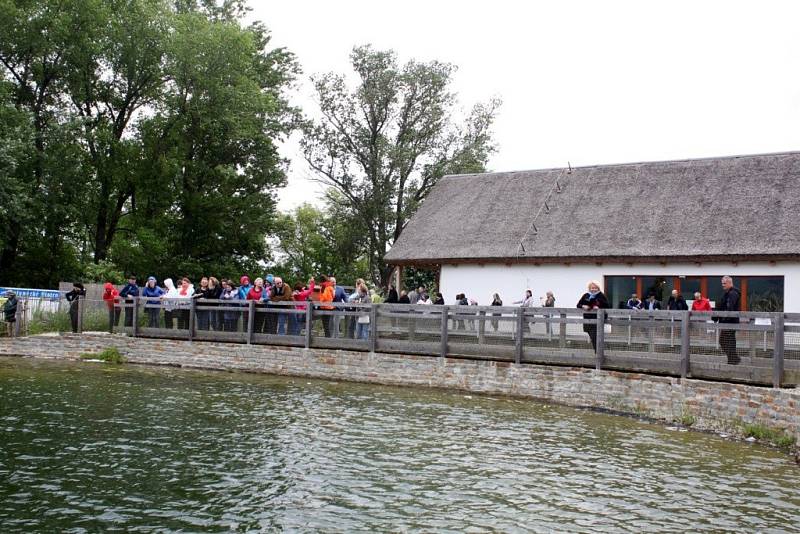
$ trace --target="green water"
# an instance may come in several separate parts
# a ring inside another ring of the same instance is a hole
[[[800,470],[788,456],[759,446],[726,441],[716,436],[685,432],[623,418],[521,401],[418,389],[408,389],[286,378],[141,367],[0,358],[0,531],[5,532],[299,531],[578,532],[731,531],[797,531],[800,527]]]

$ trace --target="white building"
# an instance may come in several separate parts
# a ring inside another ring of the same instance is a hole
[[[635,292],[642,298],[652,292],[665,302],[674,287],[689,301],[698,290],[714,302],[721,294],[720,277],[730,274],[741,291],[743,310],[800,312],[800,152],[789,153],[484,174],[446,176],[437,183],[385,258],[391,264],[439,269],[439,288],[448,304],[461,292],[487,306],[496,291],[507,305],[522,298],[529,287],[537,297],[552,289],[559,307],[574,307],[589,280],[600,280],[612,306],[619,307]]]

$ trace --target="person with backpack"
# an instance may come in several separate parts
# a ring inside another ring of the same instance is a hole
[[[7,334],[10,338],[14,336],[14,329],[16,321],[16,317],[18,306],[18,300],[14,291],[9,289],[6,293],[7,299],[3,306],[4,319],[6,323]]]
[[[80,308],[79,301],[81,298],[85,298],[86,292],[83,284],[79,282],[74,282],[72,290],[65,294],[65,298],[69,305],[69,311],[72,333],[78,333],[78,328]]]

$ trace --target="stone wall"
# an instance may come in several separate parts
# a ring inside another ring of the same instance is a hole
[[[693,422],[694,428],[740,434],[745,423],[781,430],[800,441],[800,390],[767,388],[754,386],[589,369],[435,357],[286,347],[133,338],[122,335],[94,334],[75,335],[65,334],[0,340],[0,355],[63,359],[79,359],[81,354],[115,347],[132,363],[265,373],[384,384],[449,388],[479,393],[520,396],[576,407],[598,408],[667,421]]]

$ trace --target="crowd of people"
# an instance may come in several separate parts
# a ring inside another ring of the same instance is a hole
[[[257,334],[300,335],[304,322],[307,303],[318,290],[321,311],[330,311],[336,308],[333,303],[377,303],[423,305],[445,305],[442,293],[428,291],[422,286],[406,291],[390,286],[380,294],[362,279],[357,279],[351,291],[340,285],[334,276],[321,276],[319,287],[313,277],[304,282],[297,282],[291,287],[279,277],[269,274],[251,281],[247,274],[240,277],[238,286],[230,279],[219,279],[213,276],[202,277],[197,288],[187,277],[180,278],[177,287],[171,278],[164,279],[162,285],[151,275],[141,288],[135,276],[131,276],[119,292],[111,283],[104,284],[103,299],[108,307],[110,323],[117,327],[124,308],[124,326],[131,327],[134,319],[132,302],[135,296],[144,299],[148,327],[159,328],[162,316],[166,328],[188,329],[190,317],[189,304],[195,298],[201,306],[195,313],[197,330],[239,331],[249,327],[249,309],[241,309],[244,302],[253,301],[260,311],[252,316],[252,331]],[[369,338],[370,316],[365,312],[346,314],[319,314],[325,337]],[[610,308],[609,302],[598,281],[590,281],[576,306],[585,311],[583,328],[596,351],[597,340],[596,310]],[[726,276],[721,279],[725,293],[716,311],[739,311],[739,290],[733,286],[732,277]],[[66,294],[73,331],[78,327],[78,299],[86,294],[82,284],[75,282],[73,290]],[[734,330],[720,330],[720,343],[731,364],[739,364]],[[633,310],[661,310],[661,303],[652,292],[644,302],[634,293],[625,306]],[[677,290],[673,290],[665,308],[669,310],[689,310],[687,302]],[[710,301],[697,292],[691,307],[692,311],[712,311]],[[523,298],[512,303],[523,307],[536,307],[537,301],[529,288]],[[556,298],[551,290],[537,300],[540,307],[555,307]],[[457,293],[453,304],[461,306],[479,305],[476,300],[467,298],[466,293]],[[495,292],[490,306],[504,306],[500,295]],[[454,330],[466,329],[465,320],[454,320]],[[738,318],[721,317],[718,322],[738,322]],[[285,303],[266,313],[261,310],[277,303]],[[498,331],[498,319],[491,319],[492,329]],[[547,334],[552,333],[549,321],[546,325]],[[217,305],[225,308],[221,310],[208,309]]]

